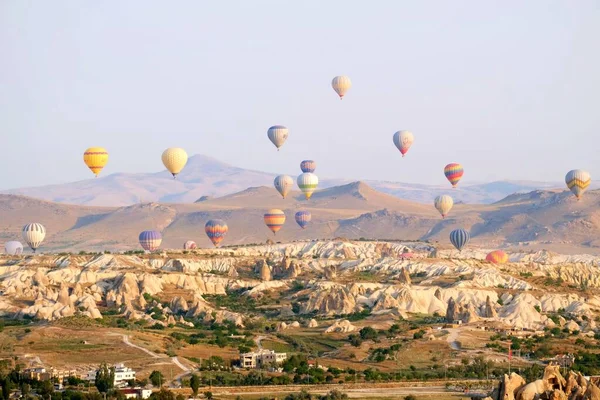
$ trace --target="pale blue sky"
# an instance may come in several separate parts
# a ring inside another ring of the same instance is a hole
[[[585,168],[595,177],[600,176],[600,3],[596,1],[241,1],[44,1],[0,0],[0,124],[3,156],[0,160],[0,189],[65,182],[92,177],[82,161],[82,153],[88,146],[106,146],[111,159],[103,174],[119,172],[155,172],[163,169],[160,156],[165,147],[182,146],[191,154],[203,153],[238,166],[278,173],[298,173],[300,160],[310,157],[318,162],[317,175],[330,178],[376,179],[428,183],[445,183],[442,168],[447,162],[462,162],[466,170],[463,182],[500,179],[562,180],[570,168]],[[392,134],[398,129],[412,129],[417,140],[404,160],[392,143]],[[266,137],[266,129],[278,123],[290,127],[290,137],[279,153]],[[341,102],[330,87],[332,77],[343,74],[350,76],[354,86]]]

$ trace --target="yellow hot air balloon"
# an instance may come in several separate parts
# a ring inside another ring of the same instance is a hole
[[[162,161],[167,169],[173,176],[175,178],[177,174],[179,174],[186,164],[188,157],[186,152],[181,148],[168,148],[163,152],[162,157]]]
[[[435,198],[434,203],[435,208],[439,211],[442,216],[442,218],[445,218],[453,206],[453,198],[448,195],[442,195]]]
[[[89,147],[84,153],[83,159],[88,168],[95,174],[96,178],[108,161],[108,153],[105,148],[99,147]]]
[[[271,209],[266,213],[264,215],[264,221],[268,228],[275,234],[281,229],[285,222],[286,218],[285,214],[282,210],[278,209]]]

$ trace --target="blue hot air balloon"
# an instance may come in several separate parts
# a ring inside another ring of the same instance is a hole
[[[453,245],[460,251],[462,250],[465,245],[469,242],[470,238],[470,233],[463,229],[455,229],[457,230],[453,230],[450,234],[450,240]]]
[[[315,171],[316,167],[316,162],[312,160],[303,160],[300,165],[300,167],[303,173],[312,173]]]
[[[304,211],[300,211],[295,214],[295,219],[299,226],[303,229],[305,229],[305,228],[311,220],[311,213],[303,210]]]
[[[152,231],[144,231],[140,233],[139,238],[139,242],[142,247],[146,250],[152,252],[159,248],[162,241],[162,236],[160,232],[156,231]]]

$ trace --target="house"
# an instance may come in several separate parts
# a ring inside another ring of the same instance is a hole
[[[116,364],[114,367],[114,386],[117,387],[124,384],[131,380],[135,380],[137,374],[132,369],[124,366],[124,364]]]
[[[240,363],[241,367],[246,368],[257,368],[269,365],[275,364],[279,364],[283,362],[287,359],[287,353],[277,353],[272,350],[264,350],[264,349],[256,352],[242,353],[240,355]]]
[[[152,389],[134,388],[124,388],[126,389],[121,389],[120,392],[128,399],[148,399],[152,393]]]

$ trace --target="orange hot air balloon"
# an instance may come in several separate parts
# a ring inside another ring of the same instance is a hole
[[[264,221],[268,228],[275,234],[281,229],[285,222],[286,218],[285,214],[282,210],[278,209],[272,209],[264,214]]]
[[[486,261],[496,264],[504,264],[508,262],[508,256],[504,251],[500,250],[496,250],[491,252],[486,256]]]

